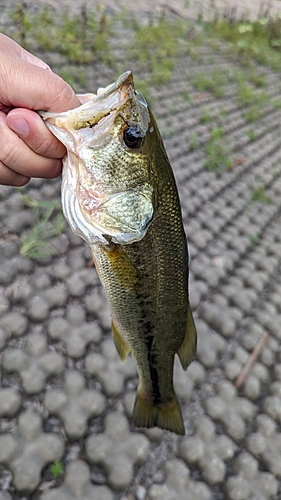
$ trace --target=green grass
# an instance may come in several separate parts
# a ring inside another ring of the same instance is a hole
[[[205,147],[206,158],[205,163],[205,167],[209,170],[213,170],[218,171],[222,169],[229,169],[232,163],[229,157],[229,152],[225,136],[222,129],[219,127],[215,127],[211,132],[210,137]]]
[[[239,58],[239,62],[249,69],[249,64],[255,61],[263,65],[268,66],[276,70],[281,70],[281,60],[279,51],[281,48],[281,19],[278,17],[274,18],[264,17],[252,22],[247,20],[231,19],[226,18],[222,19],[217,18],[213,21],[209,21],[205,23],[205,28],[210,37],[214,35],[229,44],[229,50]],[[255,85],[263,87],[262,78],[253,78],[256,80]]]
[[[245,82],[238,84],[237,93],[237,99],[239,104],[244,106],[257,105],[261,107],[269,101],[269,97],[267,93],[263,91],[257,90],[255,89],[253,85],[252,85]]]
[[[260,239],[260,236],[256,234],[253,234],[249,236],[250,242],[254,245],[258,243]]]
[[[198,148],[199,144],[198,134],[195,132],[193,132],[190,137],[189,145],[189,149],[192,150]]]
[[[272,103],[273,107],[277,110],[281,108],[281,98],[277,98],[273,100]]]
[[[60,478],[64,473],[64,467],[63,463],[59,460],[57,460],[49,466],[49,468],[50,472],[54,479]]]
[[[265,187],[264,185],[260,185],[258,186],[252,190],[251,195],[251,201],[255,202],[266,203],[270,203],[270,198],[266,195],[265,191]]]
[[[252,105],[244,114],[244,118],[247,123],[250,123],[258,121],[262,116],[262,112],[261,108],[257,105]]]
[[[248,137],[251,142],[255,141],[256,139],[256,135],[254,130],[253,129],[249,129],[247,132]]]
[[[201,115],[200,120],[202,124],[207,124],[212,122],[213,120],[213,118],[209,110],[207,110],[209,109],[204,107],[201,112]]]
[[[64,218],[59,203],[50,201],[41,201],[33,200],[24,194],[21,194],[22,201],[25,206],[33,209],[35,216],[35,221],[32,227],[21,235],[20,254],[31,259],[35,259],[57,254],[57,252],[51,243],[52,238],[60,235],[64,231],[65,225]]]
[[[180,20],[171,21],[163,17],[161,17],[152,24],[146,25],[139,23],[135,20],[134,25],[134,33],[133,38],[129,45],[128,50],[129,58],[137,60],[141,68],[148,70],[151,74],[151,83],[157,85],[169,81],[172,75],[173,70],[175,67],[177,57],[182,53],[184,45],[183,43],[187,29],[186,24]]]
[[[207,91],[214,94],[218,98],[223,96],[224,92],[224,85],[227,83],[228,77],[226,72],[220,72],[216,70],[211,72],[210,74],[203,72],[198,72],[190,78],[190,82],[197,90],[202,92]]]
[[[111,33],[111,22],[101,7],[94,10],[87,10],[85,4],[78,14],[72,14],[66,10],[61,13],[52,9],[47,6],[32,12],[24,1],[14,8],[10,13],[13,25],[5,32],[31,52],[38,51],[47,52],[55,52],[65,57],[69,62],[83,64],[90,63],[95,60],[100,60],[108,64],[113,63],[110,57],[109,42],[109,37]]]

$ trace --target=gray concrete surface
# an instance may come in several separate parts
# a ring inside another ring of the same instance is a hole
[[[192,76],[199,72],[241,71],[240,62],[223,49],[214,48],[206,41],[199,49],[199,57],[195,59],[187,55],[179,60],[170,83],[150,89],[151,101],[177,178],[190,253],[190,295],[199,337],[197,358],[185,373],[176,361],[175,386],[181,400],[187,436],[179,437],[159,429],[134,430],[131,419],[132,407],[138,381],[135,366],[130,358],[123,365],[118,359],[111,339],[109,310],[86,244],[72,234],[66,226],[62,234],[51,239],[58,253],[33,260],[20,254],[21,238],[36,222],[34,211],[25,205],[19,191],[9,187],[0,187],[0,357],[1,377],[0,402],[0,500],[224,500],[281,500],[281,452],[281,180],[280,109],[273,104],[280,95],[280,75],[268,68],[255,66],[254,73],[264,75],[270,100],[261,110],[261,118],[249,124],[245,119],[245,109],[237,102],[235,83],[228,82],[220,99],[210,92],[199,92],[191,83]],[[207,141],[219,115],[227,144],[231,145],[231,168],[208,171],[205,166]],[[53,201],[60,198],[60,180],[46,181],[37,179],[30,182],[25,191],[31,199]],[[119,70],[133,69],[137,79],[145,78],[136,61],[129,61],[123,46],[128,33],[119,31],[111,52],[119,59]],[[93,91],[93,74],[98,85],[110,83],[116,71],[98,64],[88,70],[89,91]],[[265,332],[268,338],[240,388],[234,382]],[[262,185],[267,198],[261,202],[253,200],[253,191]],[[59,460],[65,472],[57,477],[49,468]],[[201,122],[206,110],[214,119],[208,123]],[[191,148],[193,133],[199,143]],[[53,68],[59,71],[59,66],[54,58]]]

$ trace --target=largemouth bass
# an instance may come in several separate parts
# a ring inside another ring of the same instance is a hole
[[[184,370],[195,357],[196,345],[196,332],[188,298],[188,256],[186,239],[183,227],[179,199],[174,176],[155,120],[144,98],[135,90],[132,73],[127,71],[114,83],[76,109],[60,114],[40,112],[48,128],[67,147],[67,154],[64,160],[62,188],[62,202],[64,214],[73,230],[90,244],[95,265],[106,293],[111,308],[113,340],[122,361],[131,352],[137,366],[139,375],[139,385],[134,405],[133,418],[136,427],[158,427],[184,435],[184,425],[179,404],[173,388],[173,375],[174,355],[178,355]]]

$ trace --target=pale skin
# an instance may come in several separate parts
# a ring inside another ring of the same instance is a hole
[[[5,35],[0,34],[0,172],[0,184],[16,186],[23,186],[28,183],[31,177],[54,178],[60,175],[62,167],[62,159],[66,152],[65,148],[51,133],[47,128],[40,117],[35,111],[42,110],[53,112],[61,112],[78,107],[81,103],[71,87],[66,82],[53,72],[47,64],[25,50],[19,45]]]

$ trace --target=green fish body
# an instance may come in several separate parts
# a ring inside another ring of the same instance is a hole
[[[126,72],[112,85],[77,109],[58,114],[40,112],[48,127],[66,146],[68,153],[64,160],[62,199],[64,213],[74,231],[88,241],[91,246],[94,261],[109,302],[112,316],[113,340],[122,361],[131,352],[137,366],[140,379],[133,412],[133,419],[136,427],[158,427],[184,435],[184,425],[178,401],[173,388],[173,374],[174,357],[177,353],[184,370],[195,357],[197,337],[188,298],[188,253],[176,183],[156,122],[143,97],[135,90],[131,72]]]

